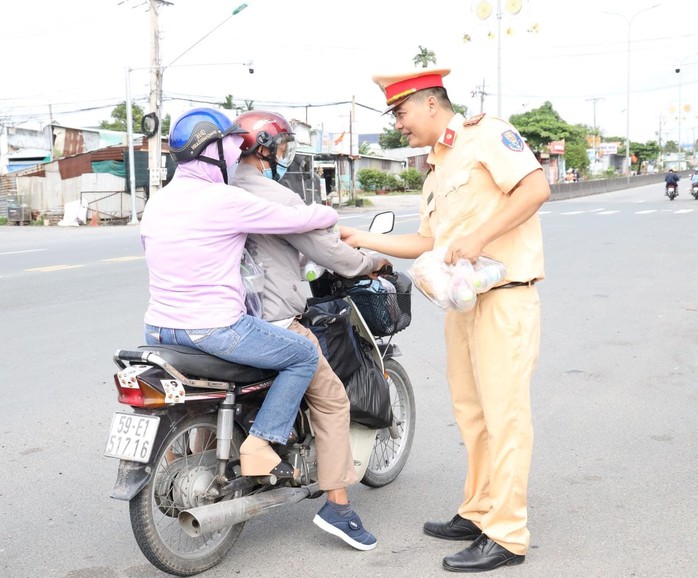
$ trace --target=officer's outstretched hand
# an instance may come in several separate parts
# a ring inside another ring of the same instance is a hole
[[[342,241],[355,248],[359,247],[361,246],[359,238],[362,232],[360,229],[349,227],[343,226],[339,226],[340,238]]]

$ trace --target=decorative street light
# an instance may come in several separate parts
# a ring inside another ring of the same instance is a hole
[[[631,30],[631,26],[636,17],[642,13],[661,6],[656,4],[635,12],[630,18],[623,14],[614,12],[604,12],[607,14],[621,17],[627,23],[627,65],[626,88],[626,158],[627,178],[629,183],[631,170],[630,147],[630,52]]]

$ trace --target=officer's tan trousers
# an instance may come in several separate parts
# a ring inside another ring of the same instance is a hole
[[[539,355],[540,327],[540,305],[537,290],[534,286],[492,290],[478,296],[477,306],[467,313],[450,311],[446,314],[447,374],[455,417],[468,452],[468,466],[465,484],[465,498],[458,510],[459,515],[476,523],[488,537],[515,554],[526,554],[530,538],[527,526],[527,488],[533,441],[530,405],[530,383]]]
[[[333,371],[324,357],[318,342],[312,332],[297,321],[293,321],[288,329],[308,338],[314,343],[320,355],[318,367],[306,391],[305,399],[310,411],[310,417],[315,434],[315,440],[318,464],[318,482],[321,489],[327,491],[346,487],[357,482],[349,438],[350,416],[350,407],[348,398],[343,384]]]

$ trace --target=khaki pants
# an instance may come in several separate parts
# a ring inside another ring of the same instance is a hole
[[[350,404],[344,386],[341,381],[335,374],[324,357],[318,342],[312,332],[294,319],[288,329],[306,337],[314,343],[320,354],[318,368],[311,381],[306,392],[305,399],[310,411],[310,417],[315,436],[318,465],[318,482],[321,489],[326,491],[348,487],[358,481],[354,465],[349,438],[350,416]]]
[[[468,466],[465,484],[465,498],[458,511],[459,515],[476,523],[488,537],[515,554],[526,554],[531,536],[527,528],[527,488],[533,441],[530,405],[530,382],[539,356],[540,306],[537,290],[534,286],[495,290],[479,295],[476,307],[465,313],[451,311],[447,313],[445,326],[448,379],[455,417],[468,452]]]

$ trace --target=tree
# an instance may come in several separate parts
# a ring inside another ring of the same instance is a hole
[[[384,150],[388,149],[403,148],[409,146],[408,140],[399,131],[395,129],[395,122],[393,118],[390,128],[384,128],[383,132],[379,137],[379,146]]]
[[[566,123],[554,109],[550,102],[546,101],[541,107],[521,114],[512,115],[509,120],[526,140],[529,147],[536,152],[542,152],[546,150],[549,143],[558,140],[566,140],[576,135],[577,131],[570,125]]]
[[[630,145],[631,154],[636,157],[638,166],[642,165],[642,163],[646,161],[651,162],[656,161],[660,155],[660,149],[659,144],[655,141],[648,141],[645,143],[640,143],[631,141],[631,147]]]
[[[405,184],[406,189],[412,190],[416,190],[421,188],[423,182],[425,177],[421,172],[414,168],[408,168],[400,173],[400,177]]]
[[[372,152],[371,151],[370,145],[368,141],[362,141],[359,146],[358,153],[361,155],[368,155]]]
[[[673,153],[678,152],[678,147],[677,142],[673,140],[670,140],[665,143],[664,147],[664,151],[667,153]]]
[[[419,46],[419,53],[413,58],[413,62],[416,67],[420,66],[423,68],[427,68],[430,62],[436,65],[436,57],[434,52],[420,45]]]
[[[126,104],[125,100],[114,108],[111,113],[112,121],[101,121],[99,125],[101,129],[123,132],[127,132],[127,124],[126,119],[127,115]],[[137,133],[142,133],[141,122],[144,115],[143,109],[136,103],[132,101],[132,132]],[[171,123],[171,116],[167,114],[161,119],[160,126],[160,133],[165,136],[168,135]]]
[[[127,112],[126,101],[122,101],[112,110],[111,115],[112,121],[100,121],[99,128],[103,129],[123,132],[127,132]],[[140,127],[144,112],[140,106],[132,101],[132,131],[136,133],[141,133]]]
[[[233,101],[233,95],[229,94],[225,96],[224,101],[217,104],[222,108],[228,110],[232,110],[238,113],[254,110],[254,102],[250,100],[245,100],[243,105],[236,105]]]
[[[467,110],[468,112],[467,106],[454,103],[452,103],[452,105],[454,112],[458,113],[466,117],[467,117]]]

